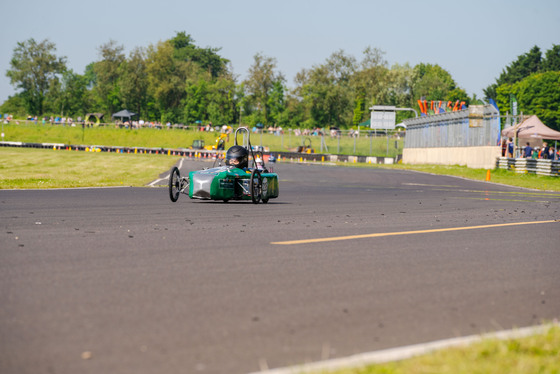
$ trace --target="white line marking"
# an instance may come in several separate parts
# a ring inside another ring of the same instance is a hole
[[[148,184],[149,187],[153,187],[158,183],[165,180],[168,180],[170,176],[170,174],[169,174],[163,178],[158,178],[160,179],[155,180]],[[179,164],[178,168],[181,169],[183,164],[184,158],[181,158]]]
[[[407,346],[359,354],[347,357],[322,361],[295,366],[251,373],[252,374],[294,374],[317,373],[352,368],[356,368],[374,364],[378,364],[406,359],[425,354],[441,349],[469,345],[487,339],[494,339],[503,340],[521,338],[548,331],[552,327],[558,325],[558,321],[550,324],[496,332],[492,333],[447,339],[421,344]]]

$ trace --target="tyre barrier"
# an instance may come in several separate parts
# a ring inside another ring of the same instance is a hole
[[[196,159],[213,160],[217,158],[221,159],[225,159],[225,151],[205,150],[197,150],[186,148],[165,148],[131,147],[108,146],[74,145],[58,143],[32,143],[1,141],[0,147],[40,148],[45,149],[76,151],[89,151],[94,147],[96,152],[103,152],[129,154],[152,154],[178,157],[177,156]],[[270,154],[274,154],[279,161],[306,163],[333,163],[337,162],[352,163],[387,164],[393,164],[398,162],[403,157],[399,154],[396,158],[386,157],[357,156],[345,155],[289,152],[265,152],[266,159]]]
[[[496,164],[496,168],[510,170],[520,174],[534,174],[548,176],[560,176],[560,160],[538,159],[516,158],[498,157]]]

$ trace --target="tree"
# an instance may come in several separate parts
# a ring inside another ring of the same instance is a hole
[[[170,42],[174,49],[174,58],[180,61],[189,62],[194,62],[203,70],[209,72],[212,77],[216,78],[227,71],[226,66],[229,60],[222,58],[216,53],[220,51],[220,48],[200,48],[195,45],[192,37],[184,32],[178,32],[175,37],[170,40]]]
[[[144,48],[135,48],[130,54],[129,58],[120,65],[121,70],[119,77],[120,95],[120,99],[124,107],[132,110],[141,115],[147,115],[147,110],[146,105],[149,97],[148,90],[148,81],[146,77],[146,65]]]
[[[186,97],[183,104],[183,118],[186,123],[192,123],[198,121],[204,121],[208,120],[207,112],[209,95],[209,80],[207,76],[201,76],[196,79],[188,79],[186,87]]]
[[[352,123],[355,94],[352,85],[352,78],[357,68],[357,63],[355,57],[346,55],[343,50],[339,50],[331,55],[323,64],[314,67],[308,71],[304,69],[297,77],[296,83],[300,85],[296,91],[300,96],[305,109],[306,118],[304,122],[305,127],[328,126],[347,127]]]
[[[542,58],[540,48],[535,45],[529,52],[523,55],[519,56],[517,60],[511,63],[501,74],[497,81],[497,85],[506,84],[512,84],[522,80],[532,74],[540,71]]]
[[[387,81],[385,85],[386,87],[387,93],[384,104],[389,105],[394,105],[400,107],[409,107],[413,108],[417,106],[412,95],[412,86],[414,70],[407,62],[405,65],[394,64],[387,73]],[[398,112],[397,115],[406,115],[404,118],[408,118],[407,116],[411,114],[410,112]]]
[[[270,117],[271,122],[278,126],[285,126],[287,123],[286,108],[285,97],[284,93],[285,89],[281,81],[275,81],[269,95],[267,105],[269,109]]]
[[[354,114],[352,122],[355,126],[369,117],[369,107],[377,103],[386,103],[388,100],[387,96],[389,91],[388,82],[388,74],[387,63],[383,57],[384,52],[376,48],[367,47],[364,51],[364,57],[360,64],[360,69],[355,71],[352,75],[351,81],[351,85],[354,92]]]
[[[448,100],[448,94],[456,88],[456,84],[451,75],[445,70],[438,65],[420,63],[414,67],[412,81],[412,97],[415,101],[424,97],[427,100]]]
[[[178,120],[183,111],[181,105],[186,95],[186,81],[189,74],[189,70],[195,74],[198,69],[196,64],[178,60],[174,58],[174,46],[168,41],[160,42],[155,46],[150,46],[147,51],[146,68],[148,83],[148,90],[154,98],[155,117],[163,122]]]
[[[248,107],[249,115],[255,114],[253,122],[258,121],[267,124],[271,121],[270,115],[269,98],[276,84],[283,84],[285,80],[282,74],[276,71],[276,59],[264,56],[258,53],[254,57],[254,63],[249,69],[248,77],[244,83],[247,95]]]
[[[39,115],[43,114],[44,109],[43,107],[45,98],[49,90],[58,79],[61,74],[66,70],[66,57],[57,57],[54,53],[56,49],[55,45],[46,39],[39,43],[32,38],[24,42],[18,42],[12,58],[10,62],[11,69],[6,74],[10,79],[11,84],[22,90],[21,94],[27,110],[32,114]]]
[[[120,74],[122,70],[121,65],[125,62],[124,47],[121,45],[117,45],[115,41],[111,40],[98,48],[101,60],[94,63],[93,68],[95,75],[95,85],[94,90],[98,103],[101,107],[101,110],[108,114],[112,114],[119,109],[121,105],[119,80]]]
[[[484,91],[485,97],[487,100],[492,99],[496,99],[497,95],[496,89],[503,84],[513,84],[541,70],[542,57],[539,47],[535,46],[527,53],[520,56],[503,70],[499,77],[494,84],[489,85]]]
[[[560,71],[551,71],[532,75],[518,83],[517,92],[517,98],[520,103],[520,109],[526,113],[536,114],[545,124],[557,130],[560,130]]]
[[[18,116],[24,116],[26,113],[26,104],[24,99],[21,93],[9,97],[0,107],[0,113],[7,113]]]
[[[551,49],[547,51],[544,59],[543,59],[541,67],[543,72],[552,71],[560,71],[560,45],[554,45]]]
[[[67,70],[62,76],[60,82],[56,81],[56,87],[51,88],[47,97],[45,108],[48,113],[64,115],[80,116],[84,116],[88,110],[89,106],[89,94],[87,88],[87,81],[86,77],[75,73],[73,70]]]
[[[212,84],[210,85],[208,99],[209,103],[207,110],[208,116],[208,120],[214,124],[221,125],[234,123],[235,117],[235,100],[234,96],[236,91],[235,82],[231,76],[223,74],[223,75],[213,80]]]
[[[560,101],[560,71],[555,72],[551,71],[542,73],[534,74],[520,81],[513,84],[504,84],[499,86],[497,90],[497,103],[501,111],[508,111],[511,113],[512,109],[510,106],[510,95],[512,94],[516,96],[518,104],[518,112],[522,112],[525,114],[535,114],[548,126],[560,131],[560,109],[558,105]]]

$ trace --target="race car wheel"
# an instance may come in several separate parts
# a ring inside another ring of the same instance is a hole
[[[179,195],[181,191],[181,178],[179,170],[177,167],[173,167],[170,174],[169,179],[169,195],[172,202],[176,202],[178,199]]]
[[[262,178],[261,189],[261,199],[262,203],[266,204],[269,200],[268,189],[268,179],[266,178]]]
[[[250,185],[251,197],[252,201],[254,204],[258,204],[260,202],[262,194],[262,178],[260,172],[256,169],[254,169],[251,174]]]

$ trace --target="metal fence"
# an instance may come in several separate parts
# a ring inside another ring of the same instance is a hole
[[[491,105],[471,105],[469,108],[461,111],[442,113],[413,119],[409,119],[404,121],[407,127],[406,138],[404,148],[410,148],[463,147],[482,146],[493,146],[498,144],[500,137],[500,121],[499,112]]]

